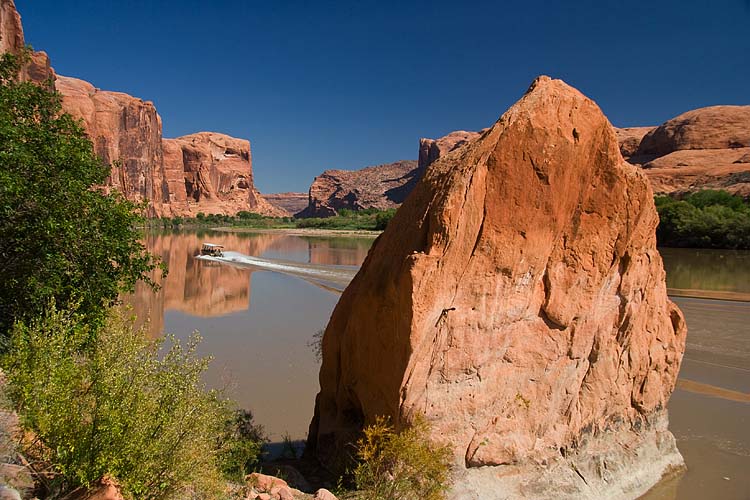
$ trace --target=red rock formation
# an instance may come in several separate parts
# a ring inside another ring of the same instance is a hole
[[[627,158],[635,154],[644,136],[655,129],[655,127],[640,127],[618,128],[614,128],[617,137],[621,153],[623,157]]]
[[[636,497],[658,480],[666,469],[683,462],[666,427],[665,408],[676,380],[685,346],[686,328],[681,312],[667,297],[661,257],[656,249],[655,230],[658,220],[649,185],[641,171],[622,160],[614,130],[595,103],[561,81],[540,76],[525,95],[482,137],[434,162],[369,253],[361,269],[337,304],[324,335],[320,385],[308,446],[325,463],[333,467],[361,427],[383,414],[404,426],[417,414],[424,414],[431,425],[434,439],[453,444],[456,461],[465,467],[454,490],[455,498],[494,498],[499,490],[508,496],[606,498],[616,490]]]
[[[164,139],[164,163],[172,214],[181,216],[186,215],[194,216],[198,213],[234,214],[240,211],[247,211],[274,216],[286,216],[286,212],[273,206],[264,199],[254,187],[250,146],[249,141],[211,132],[202,132],[173,139]]]
[[[666,122],[647,134],[641,142],[636,155],[649,155],[662,156],[678,150],[695,149],[724,149],[746,147],[750,147],[750,106],[713,106],[688,111]]]
[[[97,154],[112,167],[107,187],[120,191],[127,199],[138,202],[147,200],[149,204],[149,214],[158,216],[168,214],[169,210],[162,204],[170,198],[164,176],[161,120],[153,104],[120,92],[101,91],[86,81],[58,75],[55,85],[63,97],[63,109],[75,117],[81,118]]]
[[[638,148],[627,161],[643,167],[656,193],[680,195],[704,189],[721,189],[750,199],[750,164],[743,160],[750,152],[750,106],[714,106],[690,111],[668,121],[645,135]]]
[[[288,215],[263,200],[253,184],[249,142],[220,134],[205,132],[162,142],[161,120],[152,103],[120,92],[103,91],[82,80],[55,75],[46,53],[35,51],[21,71],[20,78],[43,83],[55,78],[55,87],[62,96],[63,110],[82,120],[85,130],[93,142],[96,153],[106,162],[112,164],[112,171],[106,187],[119,191],[129,200],[138,202],[147,201],[149,216],[194,215],[198,212],[232,214],[242,210],[277,216]],[[20,54],[25,46],[20,16],[12,0],[0,0],[0,51]],[[164,162],[165,149],[169,162]]]
[[[262,194],[262,196],[271,204],[285,211],[290,215],[292,215],[302,211],[308,206],[308,193],[285,192],[285,193]]]
[[[418,165],[421,170],[423,170],[440,157],[472,141],[480,136],[486,129],[479,132],[467,131],[454,131],[438,139],[420,138],[419,153]]]
[[[417,161],[405,160],[393,163],[368,167],[357,171],[341,170],[327,170],[315,178],[310,188],[307,208],[297,215],[303,217],[327,217],[336,215],[338,210],[345,209],[360,210],[374,208],[382,210],[397,207],[402,203],[418,179],[421,172],[417,167]]]
[[[25,40],[20,15],[17,11],[13,0],[0,0],[0,53],[10,53],[18,56],[25,50]],[[46,52],[30,52],[30,59],[23,65],[19,76],[21,80],[43,83],[55,77]]]

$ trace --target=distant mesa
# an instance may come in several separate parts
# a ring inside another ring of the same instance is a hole
[[[34,52],[30,60],[21,70],[19,78],[44,84],[51,79],[63,98],[63,110],[80,119],[99,156],[113,168],[104,188],[119,191],[130,201],[147,202],[147,214],[151,217],[194,216],[198,213],[231,214],[244,211],[276,216],[289,215],[265,201],[254,186],[249,141],[211,132],[203,132],[176,139],[163,139],[161,120],[153,103],[123,93],[102,90],[83,80],[54,74],[45,52]],[[0,50],[19,55],[25,45],[21,20],[12,0],[0,0]]]
[[[307,207],[296,215],[300,217],[328,217],[337,215],[339,210],[344,209],[356,210],[371,209],[383,210],[400,206],[417,181],[421,173],[416,160],[403,160],[392,163],[368,167],[358,170],[327,170],[315,178],[309,190]]]
[[[666,405],[675,385],[685,347],[686,327],[681,312],[667,297],[662,260],[656,248],[655,229],[659,220],[645,174],[622,159],[614,129],[594,102],[560,80],[540,76],[525,95],[482,135],[433,161],[370,252],[361,269],[339,300],[324,334],[320,386],[308,440],[309,451],[334,470],[362,428],[384,414],[400,427],[422,414],[431,425],[433,439],[453,445],[457,479],[449,498],[526,498],[636,498],[684,462],[667,427]]]
[[[304,210],[308,205],[308,193],[288,192],[281,193],[263,194],[262,196],[272,205],[286,212],[290,216]]]

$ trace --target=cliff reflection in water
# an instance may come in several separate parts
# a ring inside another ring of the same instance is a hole
[[[316,238],[270,233],[233,233],[213,231],[177,232],[148,233],[143,240],[148,250],[159,257],[168,269],[168,275],[163,279],[160,272],[153,272],[152,277],[161,288],[155,293],[143,283],[138,284],[133,295],[124,300],[134,308],[138,327],[149,321],[148,330],[151,337],[160,336],[164,330],[164,314],[168,311],[178,311],[197,317],[216,317],[250,309],[252,274],[258,271],[202,261],[195,258],[204,242],[210,242],[222,245],[228,250],[236,251],[247,255],[281,259],[314,264],[358,266],[362,263],[372,243],[372,239],[332,238]]]

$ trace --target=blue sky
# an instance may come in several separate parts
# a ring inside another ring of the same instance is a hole
[[[596,101],[615,126],[656,125],[688,109],[717,104],[750,104],[750,0],[680,1],[513,1],[495,2],[285,1],[199,0],[173,1],[15,0],[23,21],[27,43],[48,52],[57,73],[85,79],[102,89],[122,91],[155,103],[163,121],[165,138],[207,129],[251,140],[256,183],[262,192],[306,191],[315,175],[329,168],[351,169],[417,157],[419,137],[438,137],[456,129],[475,130],[491,125],[524,91],[539,73],[564,79]]]

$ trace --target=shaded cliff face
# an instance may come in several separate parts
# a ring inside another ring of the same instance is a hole
[[[750,164],[745,160],[750,154],[750,106],[714,106],[690,111],[670,120],[646,134],[628,161],[643,167],[657,194],[685,194],[703,189],[721,189],[750,199]]]
[[[276,207],[285,211],[290,215],[295,214],[305,209],[308,205],[309,196],[308,193],[287,192],[283,193],[262,194],[262,196],[270,203]]]
[[[613,129],[595,103],[561,81],[540,77],[523,97],[477,140],[435,161],[372,248],[362,268],[342,296],[325,331],[319,393],[308,445],[328,466],[335,466],[344,446],[379,415],[388,415],[400,426],[422,413],[432,425],[433,438],[453,444],[456,460],[467,467],[512,464],[529,466],[561,458],[561,450],[573,449],[587,437],[615,427],[635,434],[665,407],[675,383],[685,346],[686,328],[681,313],[667,297],[661,257],[656,249],[655,230],[658,220],[647,180],[635,167],[623,161]],[[675,443],[666,429],[661,429],[658,441]]]
[[[250,211],[266,215],[283,216],[287,213],[275,207],[266,201],[254,187],[250,144],[248,140],[234,138],[227,135],[209,132],[202,132],[173,139],[164,139],[164,170],[172,214],[182,216],[194,216],[199,212],[210,214],[235,214],[240,211]]]
[[[63,98],[63,110],[82,120],[86,131],[94,146],[95,151],[105,163],[112,165],[107,187],[116,189],[131,201],[141,202],[145,200],[149,202],[149,216],[167,215],[170,210],[162,204],[169,199],[164,175],[161,120],[153,104],[120,92],[101,91],[86,81],[59,75],[54,85]]]
[[[635,154],[644,136],[655,129],[657,127],[630,127],[626,128],[614,128],[618,141],[621,153],[623,157],[628,158]]]
[[[328,170],[314,179],[309,191],[308,206],[297,216],[304,217],[327,217],[336,215],[338,210],[345,209],[360,210],[373,208],[383,210],[399,206],[413,188],[421,173],[415,160],[405,160],[393,163],[368,167],[357,171],[339,170]]]

